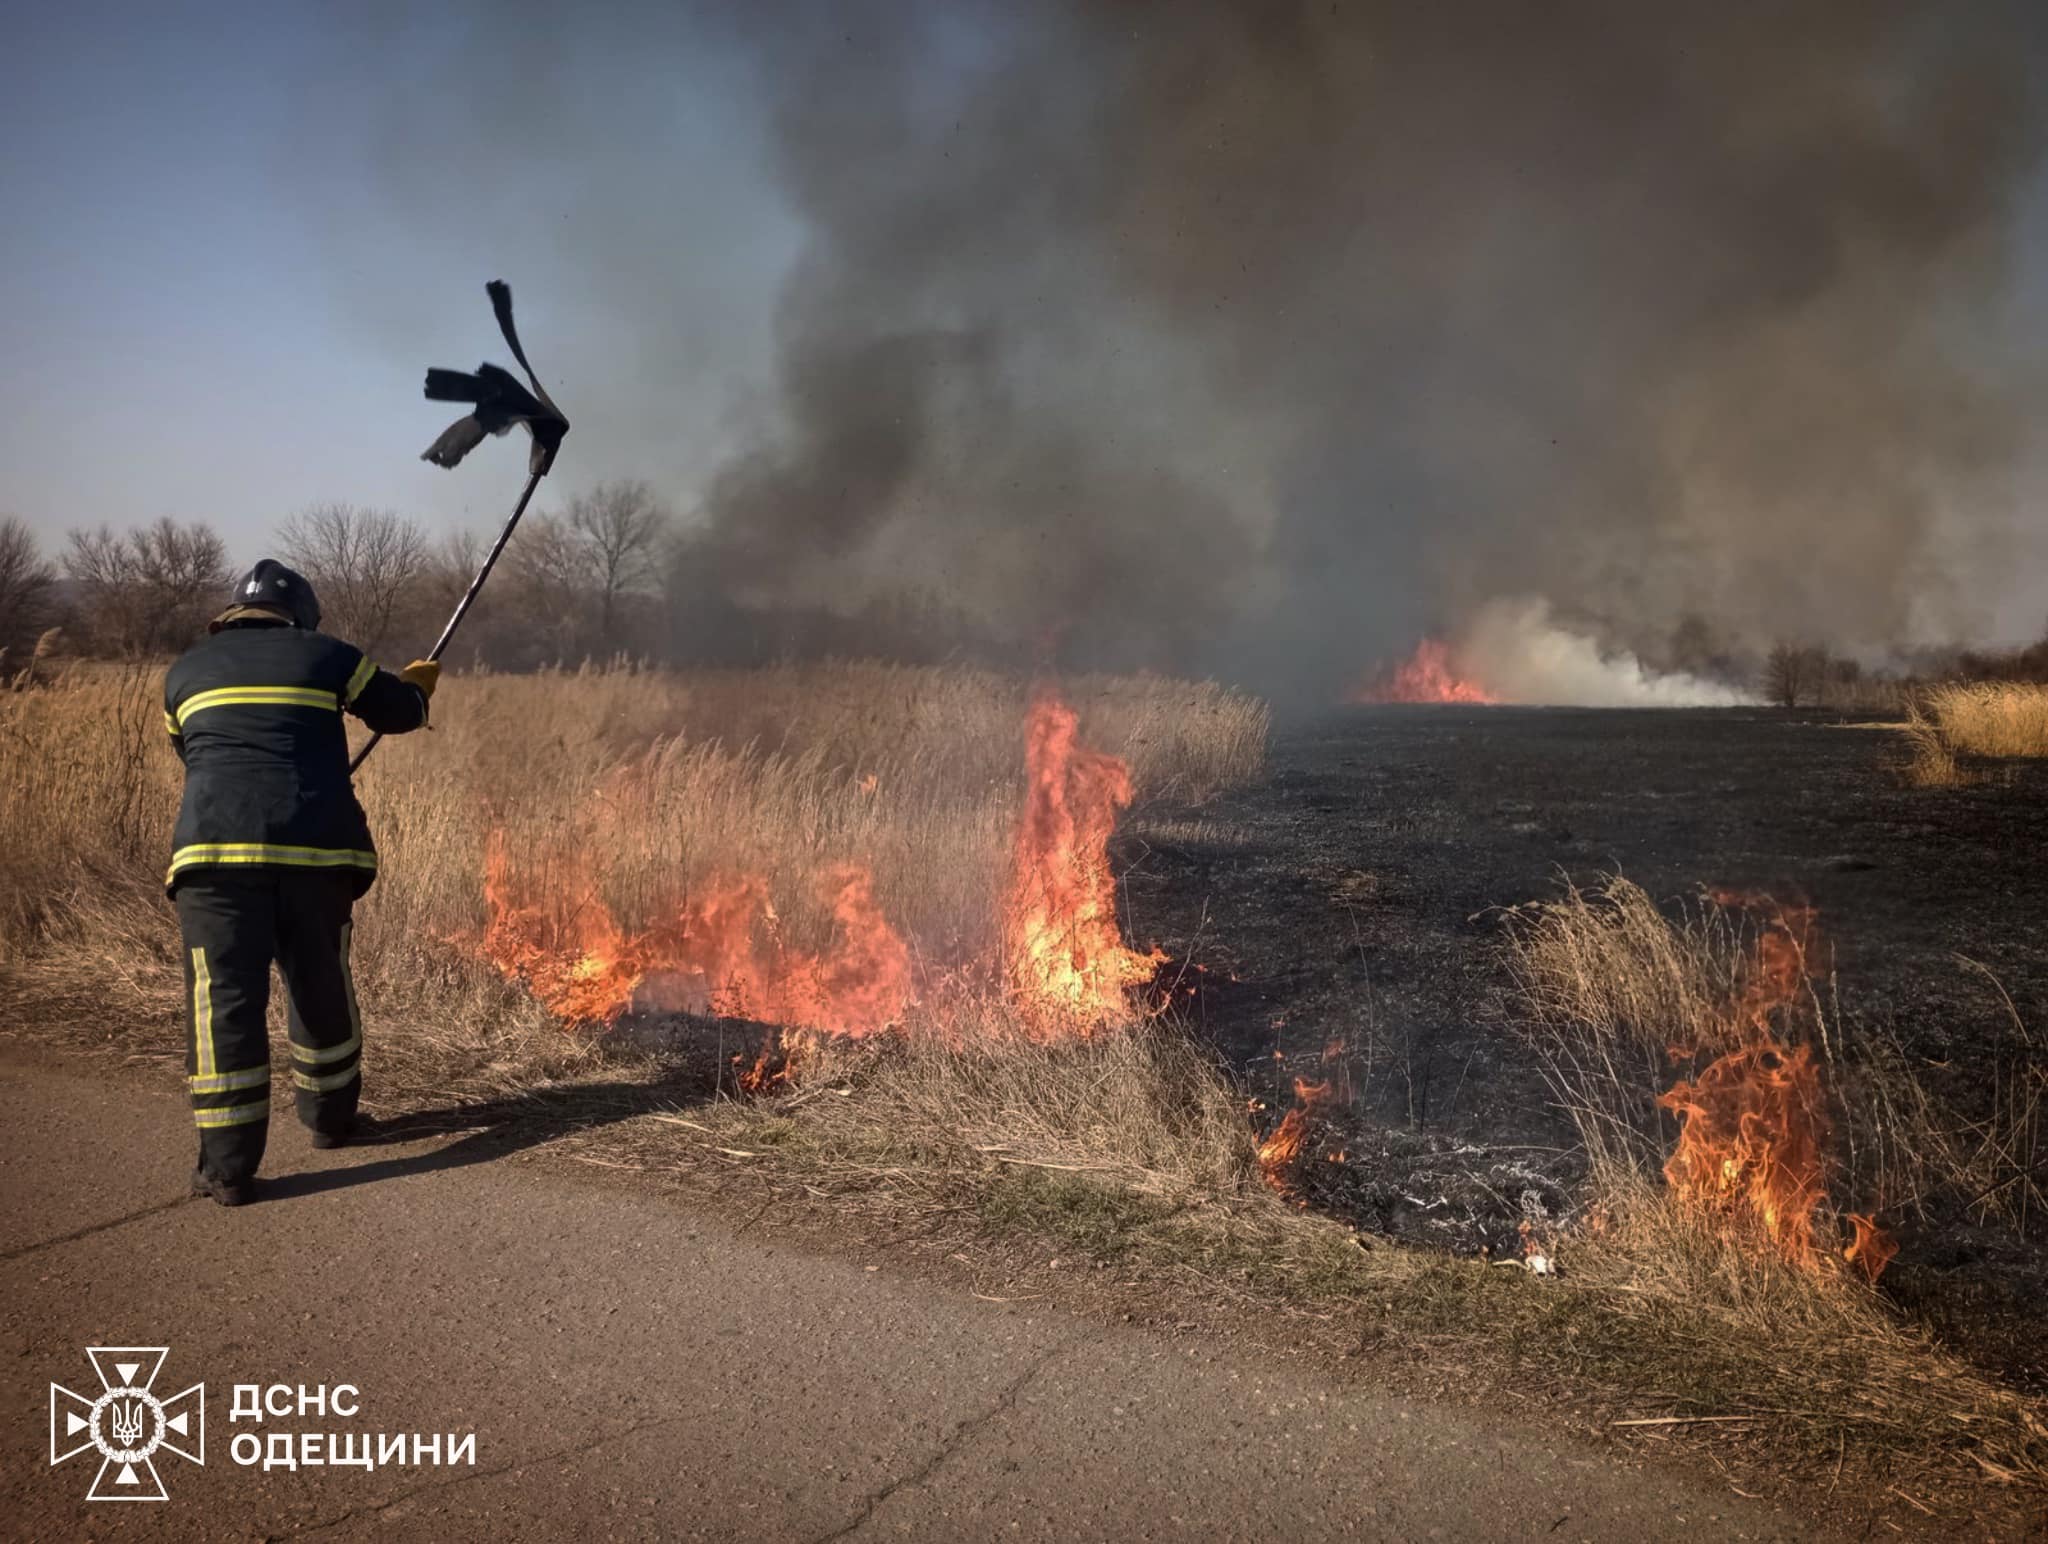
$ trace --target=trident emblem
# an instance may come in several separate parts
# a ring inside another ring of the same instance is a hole
[[[118,1401],[109,1407],[109,1421],[114,1443],[120,1448],[131,1449],[141,1447],[143,1438],[145,1408],[139,1399],[124,1404]]]

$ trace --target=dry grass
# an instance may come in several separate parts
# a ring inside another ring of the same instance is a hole
[[[1569,885],[1560,901],[1526,906],[1510,914],[1509,956],[1527,1011],[1512,1018],[1512,1028],[1537,1050],[1558,1105],[1570,1112],[1595,1170],[1607,1182],[1624,1185],[1652,1172],[1670,1150],[1674,1128],[1654,1105],[1654,1096],[1671,1084],[1669,1048],[1682,1045],[1719,1046],[1742,962],[1741,935],[1735,921],[1717,908],[1700,907],[1673,924],[1640,887],[1619,878],[1592,892]]]
[[[1247,1199],[1256,1189],[1251,1133],[1242,1101],[1186,1035],[1152,1025],[1051,1046],[1016,1039],[1000,1002],[991,999],[966,1010],[984,1021],[952,1025],[955,1035],[896,1042],[829,1042],[809,1061],[793,1095],[757,1104],[723,1104],[714,1116],[740,1142],[778,1148],[809,1177],[871,1204],[885,1192],[892,1207],[944,1203],[975,1183],[1019,1169],[1087,1178],[1117,1191],[1178,1205]]]
[[[1964,768],[1953,745],[1944,734],[1938,722],[1928,716],[1917,703],[1909,704],[1903,726],[1906,739],[1906,757],[1900,765],[1900,775],[1907,786],[1921,788],[1960,787],[1976,780]]]
[[[1552,1245],[1562,1275],[1547,1277],[1376,1241],[1367,1246],[1343,1227],[1278,1201],[1259,1180],[1241,1095],[1181,1034],[1159,1026],[1050,1048],[914,1041],[837,1047],[793,1091],[772,1099],[650,1114],[593,1139],[585,1155],[610,1167],[737,1173],[753,1183],[800,1192],[893,1237],[912,1232],[941,1253],[976,1237],[1039,1242],[1139,1278],[1181,1283],[1207,1301],[1323,1321],[1336,1309],[1351,1332],[1457,1368],[1464,1386],[1564,1396],[1601,1417],[1709,1417],[1767,1434],[1780,1472],[1823,1474],[1849,1459],[1851,1479],[1874,1472],[1951,1483],[1989,1475],[2023,1487],[2048,1482],[2048,1432],[2031,1406],[1943,1353],[1851,1277],[1817,1278],[1744,1247],[1678,1209],[1648,1180],[1614,1182],[1592,1220]]]
[[[2048,1056],[1996,978],[1979,963],[1962,959],[1959,964],[1980,978],[2002,1012],[2006,1030],[1972,1081],[1971,1114],[1928,1084],[1924,1064],[1889,1034],[1868,1046],[1852,1083],[1869,1137],[1873,1186],[1894,1212],[1931,1224],[1964,1216],[1981,1227],[1997,1227],[2022,1240],[2048,1235]]]
[[[1921,695],[1925,712],[1932,718],[1946,743],[1962,754],[1998,758],[2048,758],[2048,686],[2022,683],[1947,684],[1930,688]]]
[[[1981,770],[1971,762],[2048,757],[2048,686],[2023,683],[1953,683],[1929,687],[1917,692],[1909,703],[1905,725],[1909,752],[1902,771],[1908,785],[1922,787],[1957,787],[1979,780]]]
[[[839,859],[870,866],[880,907],[930,963],[944,965],[986,951],[1021,789],[1021,724],[1030,682],[980,671],[840,664],[692,674],[615,669],[519,676],[450,677],[441,690],[434,730],[383,744],[357,780],[382,855],[383,874],[357,915],[362,987],[372,1012],[482,988],[457,942],[480,927],[484,841],[497,828],[545,886],[552,871],[587,862],[620,922],[637,927],[711,873],[759,874],[795,942],[813,942],[831,923],[813,879]],[[155,894],[178,796],[179,769],[161,730],[158,670],[73,669],[47,689],[0,698],[0,962],[74,998],[96,996],[106,975],[159,955],[157,1007],[177,995],[169,913]],[[1090,677],[1065,682],[1088,742],[1127,757],[1141,797],[1197,798],[1254,774],[1263,760],[1267,710],[1255,700],[1216,686],[1159,679]],[[135,947],[161,934],[163,949]]]
[[[1733,1048],[1742,1015],[1732,1008],[1742,988],[1757,935],[1757,918],[1702,900],[1667,916],[1642,888],[1618,876],[1591,891],[1568,885],[1560,899],[1510,912],[1509,953],[1523,1006],[1510,1025],[1538,1054],[1560,1107],[1571,1114],[1602,1189],[1631,1194],[1653,1183],[1677,1133],[1675,1121],[1655,1100],[1675,1080],[1669,1048],[1684,1047],[1709,1056]],[[1838,1141],[1836,1188],[1842,1201],[1920,1220],[1963,1213],[2026,1237],[2048,1221],[2048,1062],[2008,996],[1980,965],[1958,962],[1983,982],[2006,1020],[2006,1033],[1988,1069],[1991,1085],[1979,1116],[1967,1117],[1929,1085],[1894,1034],[1853,1032],[1831,1011],[1819,983],[1825,961],[1806,961],[1815,974],[1782,1013],[1781,1037],[1814,1046],[1823,1061]]]

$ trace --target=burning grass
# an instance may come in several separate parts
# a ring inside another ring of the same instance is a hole
[[[1562,899],[1510,913],[1510,955],[1525,1010],[1510,1021],[1540,1056],[1553,1093],[1576,1126],[1601,1192],[1636,1194],[1662,1176],[1672,1198],[1736,1238],[1755,1237],[1787,1264],[1820,1273],[1838,1259],[1875,1278],[1895,1252],[1884,1219],[1923,1221],[1958,1208],[2004,1219],[2021,1238],[2040,1223],[2043,1194],[2038,1168],[2048,1093],[2031,1037],[2007,999],[2014,1050],[1995,1064],[1996,1096],[1984,1120],[1964,1120],[1911,1070],[1894,1036],[1854,1034],[1831,1010],[1827,951],[1813,908],[1716,891],[1669,918],[1640,887],[1618,877],[1591,891],[1568,887]]]
[[[1515,947],[1528,1000],[1523,1020],[1595,1161],[1598,1203],[1545,1247],[1561,1264],[1558,1278],[1361,1239],[1292,1203],[1291,1168],[1319,1149],[1323,1083],[1310,1077],[1261,1145],[1239,1088],[1134,989],[1156,966],[1107,866],[1108,834],[1133,800],[1196,799],[1257,772],[1266,727],[1261,706],[1218,688],[1152,680],[1069,681],[1064,705],[1000,676],[854,665],[695,677],[620,671],[450,679],[435,732],[386,746],[361,781],[386,864],[357,933],[379,1114],[530,1128],[593,1162],[746,1184],[939,1240],[1038,1238],[1304,1326],[1341,1322],[1513,1387],[1540,1384],[1622,1416],[1735,1418],[1822,1460],[1985,1472],[2038,1484],[2048,1472],[2048,1438],[2024,1404],[1941,1354],[1839,1259],[1866,1236],[1834,1209],[1853,1199],[1889,1217],[1912,1204],[1876,1159],[1838,1164],[1832,1138],[1864,1129],[1823,1102],[1842,1053],[1823,1002],[1814,919],[1793,910],[1705,903],[1675,924],[1624,883],[1524,914]],[[17,1026],[177,1054],[175,929],[156,889],[177,774],[157,727],[154,675],[95,674],[0,702],[4,976]],[[1954,1144],[1980,1208],[2039,1203],[2010,1173],[2038,1149],[2041,1091],[2017,1064],[2005,1124]],[[562,1033],[705,1012],[813,1026],[766,1040],[721,1020],[709,1074],[673,1045],[649,1054],[622,1035]],[[1755,1108],[1721,1111],[1723,1092],[1780,1083]]]
[[[1894,1039],[1856,1040],[1832,1011],[1827,950],[1811,907],[1718,891],[1668,917],[1640,887],[1618,877],[1591,891],[1568,886],[1562,899],[1509,913],[1509,953],[1522,1000],[1512,1026],[1537,1051],[1558,1104],[1571,1116],[1593,1166],[1579,1225],[1599,1272],[1711,1313],[1795,1372],[1772,1397],[1806,1413],[1829,1407],[1829,1368],[1858,1367],[1860,1418],[1931,1435],[1943,1422],[1913,1363],[1932,1343],[1870,1288],[1898,1251],[1890,1229],[1971,1210],[1996,1215],[2022,1238],[2039,1219],[2042,1086],[2025,1026],[2012,1016],[2022,1054],[2000,1070],[2000,1092],[1989,1120],[1965,1123],[1909,1071]],[[1959,1402],[1948,1416],[1960,1425],[2001,1419],[2017,1445],[1981,1456],[1989,1473],[2048,1477],[2039,1416],[1985,1379],[1952,1365],[1940,1376]],[[1837,1381],[1831,1391],[1847,1400],[1853,1382]]]
[[[751,915],[731,958],[843,962],[850,915],[880,915],[921,963],[997,958],[1024,776],[1021,748],[1030,683],[975,670],[846,665],[682,674],[623,669],[449,679],[431,732],[386,743],[358,779],[384,869],[357,917],[358,979],[370,1008],[475,985],[479,947],[492,920],[483,889],[493,847],[506,857],[506,899],[546,930],[572,927],[626,939],[677,931],[679,914],[732,900]],[[138,973],[136,941],[174,934],[156,889],[178,795],[178,768],[161,731],[158,669],[73,671],[47,689],[0,697],[0,963],[52,986],[68,975],[77,998],[102,999],[107,981],[131,982],[170,1012],[180,989],[168,943],[139,957],[161,956],[165,970]],[[1124,763],[1133,795],[1193,800],[1253,775],[1263,759],[1267,712],[1258,702],[1219,687],[1154,678],[1081,678],[1064,682],[1083,743]],[[668,983],[689,1006],[689,971]]]
[[[1314,1344],[1336,1324],[1352,1346],[1383,1346],[1398,1366],[1452,1369],[1463,1393],[1559,1400],[1586,1426],[1625,1434],[1616,1422],[1708,1420],[1718,1445],[1747,1434],[1769,1441],[1762,1458],[1779,1477],[1840,1475],[1932,1487],[1985,1476],[2028,1487],[2048,1482],[2048,1430],[2026,1403],[1945,1355],[1851,1271],[1820,1275],[1735,1239],[1707,1212],[1675,1204],[1654,1175],[1613,1185],[1592,1215],[1554,1241],[1561,1275],[1547,1276],[1370,1239],[1276,1197],[1237,1088],[1171,1024],[1052,1044],[1005,1038],[1000,1023],[952,1045],[933,1037],[831,1042],[798,1085],[767,1098],[647,1115],[588,1140],[592,1162],[715,1177],[893,1240],[912,1238],[935,1259],[991,1248],[1005,1262],[991,1290],[1039,1297],[1058,1283],[1058,1262],[1104,1267],[1140,1293],[1178,1282],[1203,1304],[1253,1316],[1282,1344]]]

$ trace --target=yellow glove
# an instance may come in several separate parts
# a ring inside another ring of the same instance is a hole
[[[436,660],[415,660],[398,673],[401,679],[419,688],[426,697],[432,699],[442,667]]]

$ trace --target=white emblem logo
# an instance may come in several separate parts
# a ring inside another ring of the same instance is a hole
[[[152,1459],[160,1449],[198,1465],[204,1464],[204,1384],[197,1384],[164,1400],[151,1391],[169,1350],[163,1347],[90,1347],[86,1353],[102,1385],[102,1392],[92,1399],[54,1383],[50,1385],[50,1461],[53,1467],[89,1449],[97,1449],[103,1460],[86,1499],[162,1501],[169,1497]]]
[[[259,593],[261,589],[261,584],[259,580],[251,578],[248,582],[245,588],[245,594],[253,596]]]

